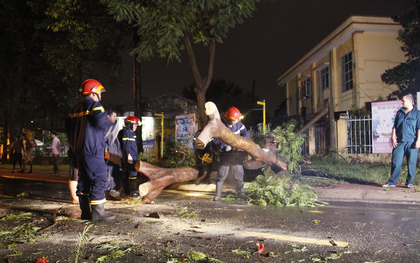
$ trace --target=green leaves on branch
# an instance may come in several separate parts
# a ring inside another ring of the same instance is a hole
[[[145,59],[149,59],[158,53],[160,57],[168,57],[168,61],[181,60],[181,56],[180,51],[184,49],[184,37],[191,37],[195,43],[203,43],[205,46],[214,40],[221,43],[227,32],[237,24],[243,23],[244,18],[251,17],[259,0],[234,0],[230,1],[220,0],[175,0],[169,1],[163,0],[133,1],[111,0],[101,0],[101,3],[106,4],[110,11],[109,13],[118,21],[125,21],[137,29],[137,32],[140,37],[140,44],[133,50],[132,55],[136,55],[138,60]]]
[[[296,120],[293,119],[288,122],[284,123],[281,125],[270,131],[271,126],[267,124],[266,130],[274,139],[277,144],[276,152],[280,160],[288,163],[288,167],[289,171],[294,172],[301,172],[300,162],[304,162],[304,158],[302,154],[302,146],[305,141],[306,134],[301,134],[297,136],[295,131],[298,124]],[[260,147],[263,140],[264,142],[264,137],[262,124],[259,124],[258,127],[261,135],[257,136],[257,139],[260,143]]]
[[[415,0],[413,6],[408,10],[393,18],[395,22],[399,22],[402,25],[403,29],[399,31],[398,40],[402,42],[401,50],[405,53],[407,60],[404,62],[391,69],[386,70],[381,76],[382,81],[388,85],[392,85],[394,84],[398,86],[398,90],[391,93],[387,98],[399,98],[403,94],[409,92],[415,94],[420,88],[420,46],[418,40],[420,36],[420,0]]]
[[[263,169],[264,175],[258,175],[253,182],[245,183],[244,188],[245,192],[251,199],[251,203],[263,206],[307,206],[309,207],[322,206],[328,203],[317,200],[316,192],[308,185],[301,185],[298,183],[291,184],[291,177],[287,176],[279,178],[276,178],[274,172],[268,169]]]

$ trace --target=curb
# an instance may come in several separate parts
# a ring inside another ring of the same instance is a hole
[[[404,190],[391,191],[387,191],[383,189],[374,190],[352,189],[326,189],[314,187],[319,199],[326,202],[331,201],[354,201],[361,202],[384,203],[401,203],[420,204],[420,193],[414,192],[407,192]]]
[[[319,200],[327,202],[337,201],[340,202],[359,202],[382,203],[395,203],[416,204],[420,204],[420,193],[406,188],[398,187],[393,189],[385,190],[382,187],[378,186],[369,187],[369,189],[363,189],[367,186],[354,184],[338,184],[331,187],[313,187],[313,188],[317,194]],[[11,171],[2,169],[0,172],[0,177],[15,179],[39,181],[48,182],[63,183],[67,184],[69,179],[68,173],[52,174],[47,174],[35,171],[36,172],[30,174],[24,173],[11,173]],[[214,185],[202,185],[191,187],[188,184],[178,187],[177,191],[200,191],[213,193],[215,189]],[[224,190],[229,190],[227,184]]]

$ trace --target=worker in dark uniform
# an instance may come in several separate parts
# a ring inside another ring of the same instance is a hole
[[[81,101],[74,107],[66,120],[66,125],[70,147],[78,161],[79,165],[79,178],[77,186],[77,194],[79,198],[80,207],[82,211],[82,219],[103,220],[111,220],[115,219],[115,215],[107,213],[104,208],[105,198],[105,193],[107,185],[107,168],[104,160],[105,148],[105,142],[104,137],[105,131],[109,128],[112,123],[108,120],[106,112],[100,103],[101,95],[105,90],[101,83],[93,79],[88,79],[83,82],[79,90]]]
[[[242,150],[236,149],[225,143],[216,138],[212,142],[220,147],[220,152],[219,156],[220,160],[220,165],[216,185],[216,194],[213,201],[217,201],[221,200],[222,190],[223,184],[225,180],[229,174],[233,174],[236,182],[236,187],[237,197],[243,200],[249,200],[248,196],[245,195],[243,187],[244,183],[243,181],[244,173],[244,169],[242,164],[243,152]],[[240,111],[235,107],[230,107],[226,112],[222,120],[225,125],[235,134],[249,139],[249,135],[247,130],[243,123],[240,121],[241,115]]]
[[[127,183],[129,190],[129,192],[125,190],[126,194],[127,194],[131,197],[139,197],[139,191],[137,185],[137,171],[135,168],[135,163],[137,162],[139,153],[137,145],[136,130],[139,125],[141,125],[141,121],[137,117],[133,116],[129,116],[124,119],[125,127],[121,130],[119,134],[121,142],[123,157],[124,168],[125,172],[124,173],[125,177],[124,179]]]

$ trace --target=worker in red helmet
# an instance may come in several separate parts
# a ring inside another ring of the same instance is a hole
[[[124,119],[125,126],[119,133],[119,138],[121,142],[122,152],[123,156],[122,159],[124,166],[124,177],[125,185],[124,189],[125,193],[131,197],[135,197],[136,198],[140,197],[139,192],[137,185],[137,171],[135,168],[135,163],[137,162],[139,153],[137,144],[136,131],[137,127],[141,125],[141,121],[137,117],[133,116],[129,116]]]
[[[104,208],[105,198],[105,192],[107,185],[107,168],[104,160],[105,146],[105,141],[104,136],[106,131],[112,124],[107,117],[107,113],[100,103],[101,99],[101,95],[105,90],[101,83],[94,79],[88,79],[84,81],[79,89],[80,101],[71,111],[66,120],[66,126],[68,137],[70,147],[77,161],[79,168],[79,176],[76,193],[79,198],[80,207],[82,211],[81,218],[91,220],[111,220],[115,219],[115,215],[107,213]]]
[[[237,197],[243,200],[249,200],[248,196],[245,195],[243,187],[244,183],[243,181],[244,173],[244,169],[242,163],[242,158],[245,153],[242,150],[236,149],[216,138],[212,142],[220,147],[220,152],[219,156],[220,160],[220,166],[217,178],[216,187],[216,194],[213,201],[219,201],[222,197],[222,190],[223,184],[225,180],[229,174],[233,174],[236,182],[236,187]],[[222,120],[225,125],[235,134],[249,139],[249,135],[247,130],[243,123],[240,121],[241,117],[240,111],[235,107],[231,107],[226,111]]]

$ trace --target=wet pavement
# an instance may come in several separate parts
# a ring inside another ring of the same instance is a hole
[[[113,239],[130,240],[147,248],[146,242],[156,246],[166,240],[178,244],[177,249],[185,252],[191,249],[208,253],[225,262],[315,262],[332,255],[341,255],[337,262],[418,262],[420,215],[418,204],[418,193],[402,187],[386,190],[374,185],[341,184],[323,187],[314,187],[321,200],[330,202],[327,206],[313,208],[303,207],[288,207],[270,208],[248,205],[244,202],[211,202],[214,189],[209,185],[191,189],[187,186],[180,189],[165,190],[155,200],[155,204],[151,205],[140,203],[136,205],[125,204],[119,201],[107,201],[106,206],[108,211],[117,214],[117,219],[112,222],[101,223],[101,227],[111,229],[117,225],[120,232],[103,233],[96,234],[96,239]],[[31,211],[40,214],[53,214],[55,209],[61,208],[68,213],[70,218],[79,218],[80,212],[77,205],[70,204],[67,173],[63,172],[57,175],[38,172],[32,174],[12,173],[6,170],[0,170],[0,210],[6,213],[8,209],[22,211]],[[240,248],[247,251],[255,251],[255,242],[263,242],[269,252],[275,253],[273,259],[252,254],[248,259],[230,255],[232,250]],[[150,258],[150,252],[143,251],[134,255],[142,261],[132,261],[128,254],[126,259],[117,262],[167,262],[161,257]],[[190,219],[179,219],[173,215],[178,207],[187,207],[189,212],[198,211],[198,217]],[[49,254],[51,262],[56,262],[60,254],[53,251]],[[157,212],[161,215],[161,219],[152,219],[144,216]],[[23,192],[29,194],[29,199],[15,198]],[[38,247],[28,245],[28,250],[38,251]],[[77,228],[69,223],[63,231],[72,227]],[[55,246],[53,237],[49,246]],[[155,225],[151,220],[157,220]],[[123,230],[126,224],[129,228]],[[129,236],[123,234],[130,232]]]
[[[394,188],[383,189],[380,185],[356,184],[345,183],[341,184],[335,184],[327,186],[312,186],[316,192],[320,200],[329,202],[330,201],[352,201],[363,202],[386,203],[397,203],[420,204],[420,193],[412,189],[405,188],[404,185],[400,185]],[[11,171],[6,169],[0,169],[0,178],[19,179],[31,181],[58,183],[63,183],[67,185],[64,188],[60,187],[58,198],[65,198],[65,195],[69,193],[67,189],[68,177],[68,172],[59,172],[59,174],[50,174],[43,171],[35,171],[31,174],[25,173],[11,173]],[[178,188],[182,191],[185,188],[184,192],[195,191],[199,191],[209,195],[214,194],[214,185],[202,185],[196,186],[187,185],[187,186]],[[12,190],[8,187],[0,186],[0,195]],[[13,194],[20,191],[19,187],[16,187],[15,192]],[[42,187],[37,182],[32,185]],[[228,184],[225,190],[230,190]],[[1,192],[2,189],[7,192]],[[16,186],[17,186],[21,183],[17,183]]]

